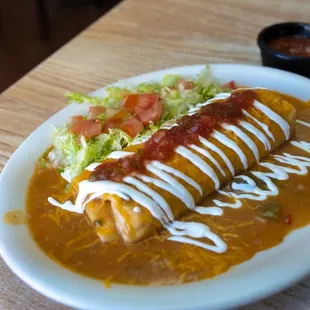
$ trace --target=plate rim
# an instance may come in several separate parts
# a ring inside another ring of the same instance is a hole
[[[25,274],[21,266],[14,265],[10,256],[9,246],[3,244],[1,235],[0,238],[0,254],[9,268],[20,278],[33,289],[46,296],[61,303],[74,307],[80,306],[72,299],[72,294],[66,297],[50,292],[36,282],[31,280],[31,275]],[[264,297],[267,297],[288,287],[310,273],[310,262],[306,273],[304,269],[295,273],[295,277],[291,277],[290,281],[283,281],[271,290],[268,292],[262,290],[260,294],[253,292],[251,296],[240,301],[235,300],[233,304],[231,305],[223,303],[214,303],[211,309],[227,308],[225,307],[245,305],[249,302],[254,302]],[[2,197],[2,184],[11,166],[20,150],[26,147],[28,142],[32,139],[33,135],[39,132],[46,123],[52,121],[62,114],[69,107],[65,107],[52,116],[31,133],[20,145],[11,156],[0,174],[0,197]],[[277,69],[269,68],[255,65],[239,64],[210,64],[211,70],[212,68],[227,67],[236,67],[244,69],[252,69],[272,74],[283,74],[288,77],[290,77],[308,83],[310,87],[310,79],[288,72]],[[188,66],[174,67],[141,74],[127,78],[122,81],[131,84],[136,81],[146,78],[153,75],[163,75],[172,71],[195,71],[199,72],[206,65],[192,65]],[[91,95],[95,95],[103,92],[106,87],[119,84],[119,81],[107,85],[92,92]],[[183,287],[186,286],[204,285],[202,283],[210,280],[204,280],[198,282],[180,285]],[[195,304],[193,309],[200,309],[205,308],[206,304],[204,303]],[[167,309],[188,309],[187,305],[183,308],[178,306],[174,307],[170,305]],[[136,305],[125,308],[128,309],[139,309]],[[281,244],[265,251],[269,251],[275,248],[281,247],[284,241]],[[167,290],[167,286],[162,287],[157,287],[155,291],[160,291],[162,290],[157,288],[163,288]],[[82,307],[86,309],[98,309],[91,307]],[[180,286],[169,286],[168,288],[175,288]],[[154,307],[149,307],[149,309],[156,309],[157,305]],[[138,289],[144,290],[144,288],[138,287]],[[99,308],[104,309],[101,304]],[[302,228],[297,230],[300,231],[305,228]],[[118,305],[113,305],[117,307]]]

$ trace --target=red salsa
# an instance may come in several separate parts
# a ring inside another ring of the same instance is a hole
[[[204,106],[195,114],[191,116],[184,116],[177,121],[179,126],[175,126],[168,130],[164,129],[158,131],[145,143],[141,149],[134,154],[117,160],[103,163],[94,170],[90,177],[90,181],[105,180],[121,181],[127,175],[135,171],[143,171],[148,162],[153,160],[166,161],[172,157],[176,148],[181,145],[187,145],[199,142],[199,135],[206,138],[218,127],[224,123],[232,123],[236,124],[242,117],[242,110],[247,109],[251,106],[256,98],[256,94],[253,90],[235,91],[226,99]]]
[[[268,46],[277,52],[278,52],[288,56],[297,56],[310,57],[310,38],[305,37],[301,36],[289,36],[285,37],[281,37],[270,41]]]

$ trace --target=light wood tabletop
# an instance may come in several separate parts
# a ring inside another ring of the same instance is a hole
[[[235,0],[128,0],[123,2],[70,42],[2,94],[0,100],[0,169],[4,166],[11,155],[24,139],[39,125],[65,105],[64,93],[69,90],[87,93],[111,82],[145,72],[182,65],[213,63],[239,63],[260,64],[260,57],[256,42],[257,33],[265,26],[280,21],[309,21],[310,11],[310,0],[263,0],[257,1]],[[70,309],[40,295],[28,287],[9,270],[1,259],[0,264],[0,309],[29,309],[34,310],[51,309],[55,310]],[[310,279],[306,280],[287,291],[247,307],[247,309],[310,309]]]

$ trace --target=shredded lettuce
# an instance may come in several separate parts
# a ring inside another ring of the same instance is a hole
[[[81,103],[88,104],[94,106],[105,106],[109,108],[118,107],[123,98],[131,94],[131,93],[130,89],[111,86],[105,89],[107,96],[103,97],[93,97],[74,92],[69,92],[65,94],[68,100],[68,104],[74,103],[83,104]]]
[[[178,115],[183,113],[188,110],[191,106],[201,102],[201,97],[199,93],[195,89],[185,90],[181,92],[180,90],[170,89],[167,91],[165,88],[162,92],[161,96],[163,104],[163,108],[164,112],[163,111],[162,119],[166,120],[174,118]]]
[[[120,108],[125,97],[133,93],[159,93],[163,107],[163,112],[160,121],[155,124],[151,124],[133,139],[123,131],[119,129],[110,129],[109,133],[105,133],[87,140],[82,137],[78,140],[78,136],[69,132],[67,127],[55,129],[52,139],[52,147],[40,158],[42,167],[48,165],[52,165],[57,168],[64,178],[71,182],[72,178],[79,174],[90,164],[94,162],[99,162],[106,158],[111,152],[123,149],[130,144],[134,144],[143,143],[165,123],[169,121],[173,122],[184,114],[192,107],[213,97],[218,93],[223,91],[220,85],[214,81],[210,70],[208,66],[194,79],[190,79],[194,81],[194,87],[185,91],[184,87],[176,87],[177,81],[182,78],[187,79],[178,75],[169,74],[164,76],[162,82],[142,83],[136,87],[131,89],[112,86],[105,89],[106,93],[106,97],[92,97],[77,93],[66,93],[69,103],[84,103],[94,106],[104,106],[108,108]],[[106,117],[104,113],[96,116],[104,121]]]
[[[130,90],[127,88],[114,87],[114,86],[106,88],[107,97],[92,97],[77,93],[70,92],[66,94],[69,103],[85,103],[94,106],[105,106],[109,108],[118,108],[123,99],[131,93],[159,93],[164,106],[163,119],[169,119],[187,110],[191,106],[209,99],[215,96],[215,95],[223,90],[219,84],[215,82],[208,66],[198,75],[196,80],[194,80],[194,88],[189,90],[179,89],[175,88],[177,81],[182,77],[178,75],[167,74],[163,78],[162,83],[158,83],[154,82],[150,83],[141,83],[134,89]]]
[[[143,143],[158,130],[159,130],[164,122],[162,120],[160,123],[159,121],[156,125],[151,123],[147,128],[140,133],[132,140],[132,144],[138,144]]]
[[[198,86],[198,91],[201,96],[201,98],[202,102],[212,98],[218,93],[223,92],[223,90],[220,84],[215,82],[210,69],[209,66],[205,66],[207,67],[198,75],[198,79],[196,83],[195,84],[197,88]]]
[[[177,75],[168,74],[163,77],[163,86],[166,87],[166,86],[171,87],[175,87],[178,80],[182,78],[181,76]]]
[[[114,107],[118,107],[120,103],[124,98],[132,93],[128,88],[124,88],[116,87],[112,86],[105,89],[107,93],[107,96],[103,99],[104,105],[111,108]]]
[[[140,83],[136,88],[137,92],[140,93],[160,93],[161,89],[162,89],[162,85],[159,83]]]
[[[56,129],[52,138],[52,144],[54,148],[48,153],[48,158],[55,168],[62,169],[62,174],[65,175],[67,180],[70,181],[79,174],[90,164],[94,162],[100,162],[113,151],[120,150],[131,142],[132,138],[120,129],[110,129],[109,134],[102,134],[86,141],[83,135],[78,142],[77,135],[68,132],[67,128],[63,128],[61,129]]]
[[[101,120],[106,121],[107,118],[105,113],[101,113],[97,115],[96,114],[96,119],[100,119]]]
[[[194,87],[188,90],[171,88],[171,85],[175,85],[177,81],[180,77],[173,75],[168,75],[163,78],[169,86],[162,88],[161,97],[163,103],[164,111],[162,117],[163,120],[167,120],[175,118],[179,115],[181,115],[187,111],[191,107],[199,103],[204,102],[209,99],[214,97],[218,93],[222,91],[222,89],[220,85],[214,81],[210,70],[208,66],[198,75],[197,79],[194,83]]]
[[[177,81],[182,77],[178,75],[173,75],[169,74],[164,76],[163,81],[163,86],[160,95],[163,106],[163,111],[161,119],[157,124],[151,124],[142,132],[135,137],[132,143],[134,144],[143,143],[165,123],[169,121],[173,123],[179,118],[186,114],[189,109],[199,103],[204,102],[214,97],[218,93],[223,92],[221,85],[215,82],[209,67],[207,66],[198,76],[194,84],[194,88],[187,90],[175,88]]]
[[[98,106],[103,105],[103,98],[97,97],[92,97],[88,96],[75,92],[68,92],[64,95],[67,97],[68,101],[69,104],[74,103],[82,104],[85,103],[94,106]]]

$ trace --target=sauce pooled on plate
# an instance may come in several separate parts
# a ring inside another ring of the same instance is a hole
[[[131,245],[115,242],[104,244],[99,240],[94,227],[87,217],[82,214],[71,212],[53,206],[47,202],[48,196],[60,197],[66,192],[66,184],[54,167],[42,169],[38,164],[29,186],[27,200],[28,222],[35,240],[47,255],[74,271],[108,282],[116,282],[130,284],[175,284],[213,277],[225,271],[232,266],[248,260],[258,252],[279,244],[290,231],[306,225],[310,222],[310,198],[308,192],[310,184],[307,168],[310,164],[309,146],[310,118],[305,105],[292,98],[287,98],[300,111],[304,109],[303,114],[298,115],[295,134],[290,141],[285,144],[262,162],[221,190],[210,195],[198,205],[199,210],[209,210],[218,206],[226,206],[222,211],[222,216],[189,211],[182,219],[183,223],[206,225],[228,245],[227,250],[220,254],[189,244],[170,241],[168,231],[162,231],[149,238]],[[208,238],[199,238],[207,245],[212,245]],[[268,177],[268,184],[262,181]],[[260,195],[252,195],[254,190]],[[269,196],[264,199],[263,195]]]

